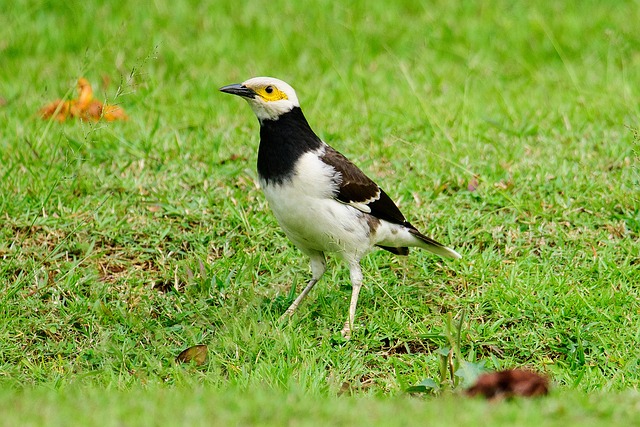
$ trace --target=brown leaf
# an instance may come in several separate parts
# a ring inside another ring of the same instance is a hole
[[[114,105],[104,105],[102,116],[103,119],[107,121],[128,120],[128,116],[127,116],[122,108],[118,106]]]
[[[478,175],[475,175],[469,180],[467,188],[469,192],[473,192],[478,188],[479,184]]]
[[[196,345],[191,347],[190,347],[183,351],[177,356],[176,361],[178,363],[189,363],[193,361],[198,367],[204,364],[206,360],[208,352],[208,349],[206,345]]]
[[[352,387],[350,383],[345,381],[345,382],[342,383],[340,388],[337,393],[338,396],[345,395],[351,395],[353,391]]]
[[[466,395],[473,396],[481,395],[488,399],[493,399],[508,398],[516,396],[530,397],[546,395],[549,391],[549,383],[546,377],[534,372],[522,369],[513,369],[495,372],[482,374],[477,380],[475,384],[466,390]]]
[[[42,108],[40,111],[41,116],[45,119],[53,117],[56,121],[64,121],[69,116],[70,106],[70,101],[57,100]]]
[[[107,104],[93,98],[93,90],[88,80],[84,78],[80,78],[77,83],[78,91],[78,99],[69,101],[57,100],[47,105],[40,110],[40,114],[44,119],[48,119],[52,117],[56,120],[61,122],[69,118],[77,118],[81,120],[89,120],[96,121],[102,119],[107,121],[122,120],[127,120],[128,118],[121,107]]]
[[[77,100],[73,106],[72,113],[74,109],[78,112],[78,115],[82,114],[82,112],[87,110],[93,99],[93,91],[91,86],[87,79],[83,78],[79,78],[77,85],[79,94]]]

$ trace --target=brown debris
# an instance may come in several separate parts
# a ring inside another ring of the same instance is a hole
[[[510,398],[516,396],[529,397],[542,396],[548,394],[549,390],[549,383],[546,377],[532,371],[521,369],[512,369],[508,370],[482,374],[477,380],[475,384],[466,390],[466,395],[473,396],[481,395],[488,399],[493,399]]]

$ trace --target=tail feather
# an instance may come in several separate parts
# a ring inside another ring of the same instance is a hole
[[[418,246],[440,256],[448,258],[457,259],[461,258],[461,255],[454,250],[445,246],[442,244],[426,236],[421,233],[416,229],[410,227],[409,231],[412,235],[416,237],[421,244],[417,245]]]

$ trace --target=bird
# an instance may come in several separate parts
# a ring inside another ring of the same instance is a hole
[[[340,334],[347,340],[351,339],[359,294],[364,281],[360,260],[376,247],[398,255],[407,255],[410,247],[422,248],[440,256],[454,259],[461,258],[460,254],[422,233],[408,221],[394,202],[377,184],[342,154],[322,140],[311,128],[301,109],[296,92],[287,82],[271,77],[255,77],[240,83],[220,87],[221,92],[239,96],[247,101],[259,121],[260,137],[257,159],[258,180],[270,207],[283,231],[299,250],[309,257],[312,278],[281,317],[290,317],[326,271],[325,253],[336,253],[348,264],[352,289],[348,315]]]

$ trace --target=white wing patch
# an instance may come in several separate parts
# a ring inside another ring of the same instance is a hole
[[[368,199],[364,201],[359,202],[351,201],[347,204],[365,213],[371,213],[371,209],[369,206],[369,204],[379,199],[381,194],[379,188],[375,196]]]

